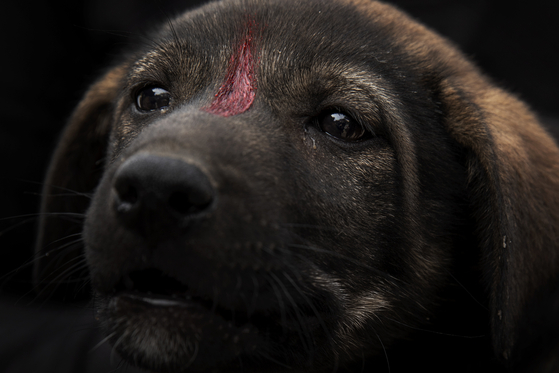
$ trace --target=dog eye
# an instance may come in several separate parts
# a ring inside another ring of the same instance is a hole
[[[371,136],[371,133],[365,129],[362,125],[350,116],[339,112],[329,112],[320,116],[318,124],[321,130],[326,133],[332,136],[345,141],[352,142],[363,140]]]
[[[151,111],[160,110],[165,108],[169,106],[171,98],[170,93],[164,89],[156,87],[148,87],[143,89],[137,94],[136,101],[137,108],[142,111]]]

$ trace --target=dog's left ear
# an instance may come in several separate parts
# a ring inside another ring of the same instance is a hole
[[[101,177],[114,108],[113,103],[120,90],[120,83],[125,71],[123,65],[111,70],[91,86],[78,106],[73,113],[59,141],[50,164],[43,188],[38,238],[35,247],[36,259],[34,269],[35,282],[41,296],[51,296],[56,290],[65,291],[64,287],[71,282],[76,282],[76,276],[83,275],[83,247],[81,237],[81,232],[84,214],[89,204],[92,193]]]
[[[468,189],[477,230],[476,234],[483,256],[481,261],[490,302],[492,336],[497,355],[514,367],[538,367],[542,364],[559,369],[559,340],[559,150],[551,137],[540,127],[535,118],[523,104],[504,92],[481,81],[476,75],[471,81],[452,81],[448,79],[442,83],[441,94],[443,108],[447,116],[446,126],[452,137],[460,144],[467,154]]]

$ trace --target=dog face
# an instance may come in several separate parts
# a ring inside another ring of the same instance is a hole
[[[92,87],[72,117],[54,157],[47,181],[42,211],[87,212],[82,234],[98,315],[116,350],[132,363],[156,371],[229,371],[332,370],[375,355],[440,317],[457,276],[487,288],[479,297],[490,310],[494,350],[505,360],[521,359],[518,344],[530,313],[525,307],[549,298],[549,292],[533,293],[558,279],[555,227],[559,226],[558,169],[559,151],[521,103],[492,85],[448,43],[387,5],[366,1],[243,1],[216,2],[176,18],[152,35],[151,42],[129,54]],[[37,250],[68,235],[77,225],[43,220]],[[72,268],[67,263],[76,253],[76,249],[61,251],[62,259],[40,261],[36,272],[40,278],[48,270],[59,274]],[[67,202],[51,197],[53,187],[62,187],[86,193],[95,190],[91,202]],[[462,315],[448,315],[457,323]]]

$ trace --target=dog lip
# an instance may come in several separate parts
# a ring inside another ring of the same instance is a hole
[[[177,320],[177,323],[184,322],[184,325],[198,325],[198,327],[205,328],[201,325],[211,328],[216,335],[221,333],[227,335],[231,332],[239,332],[244,335],[250,334],[254,335],[258,334],[258,326],[247,320],[239,324],[220,312],[219,307],[214,310],[209,308],[206,304],[195,297],[175,298],[170,296],[149,294],[134,292],[119,292],[111,297],[106,304],[108,315],[113,318],[117,319],[122,316],[128,318],[132,315],[138,316],[142,314],[150,319],[148,315],[152,315],[156,312],[159,316],[163,312],[173,319]]]
[[[218,323],[222,323],[231,329],[248,328],[255,332],[259,329],[291,329],[292,325],[287,324],[282,327],[278,325],[279,315],[269,314],[256,312],[250,316],[241,316],[243,313],[238,310],[230,310],[216,305],[211,301],[193,296],[181,295],[180,297],[149,293],[143,293],[136,291],[120,291],[109,298],[107,306],[112,314],[123,314],[132,307],[137,312],[148,312],[160,310],[163,311],[168,310],[173,313],[182,309],[182,313],[188,318],[193,316],[197,318],[208,318],[213,320]]]
[[[150,309],[155,310],[169,310],[174,309],[176,310],[183,309],[186,316],[188,314],[221,319],[223,322],[235,324],[231,317],[228,317],[227,312],[216,305],[212,306],[212,301],[198,297],[184,294],[176,295],[167,295],[148,292],[140,292],[132,290],[130,291],[127,290],[123,291],[119,291],[110,298],[108,306],[113,311],[117,313],[132,306],[136,309],[146,311]],[[235,325],[237,328],[249,323],[243,321],[240,325]]]
[[[126,298],[135,301],[141,302],[151,306],[160,307],[188,307],[192,305],[187,302],[190,300],[190,297],[185,297],[185,299],[181,299],[157,294],[151,294],[129,293],[121,293],[115,297]]]

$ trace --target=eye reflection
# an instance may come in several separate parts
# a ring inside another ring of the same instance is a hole
[[[346,141],[352,142],[362,140],[370,135],[368,131],[364,129],[362,125],[350,116],[346,114],[338,112],[328,112],[320,117],[319,124],[320,129],[326,133],[336,138]]]
[[[136,104],[139,110],[148,112],[157,110],[161,110],[167,108],[170,104],[171,98],[171,94],[166,90],[162,88],[158,87],[148,87],[141,90],[138,94],[136,98]]]

